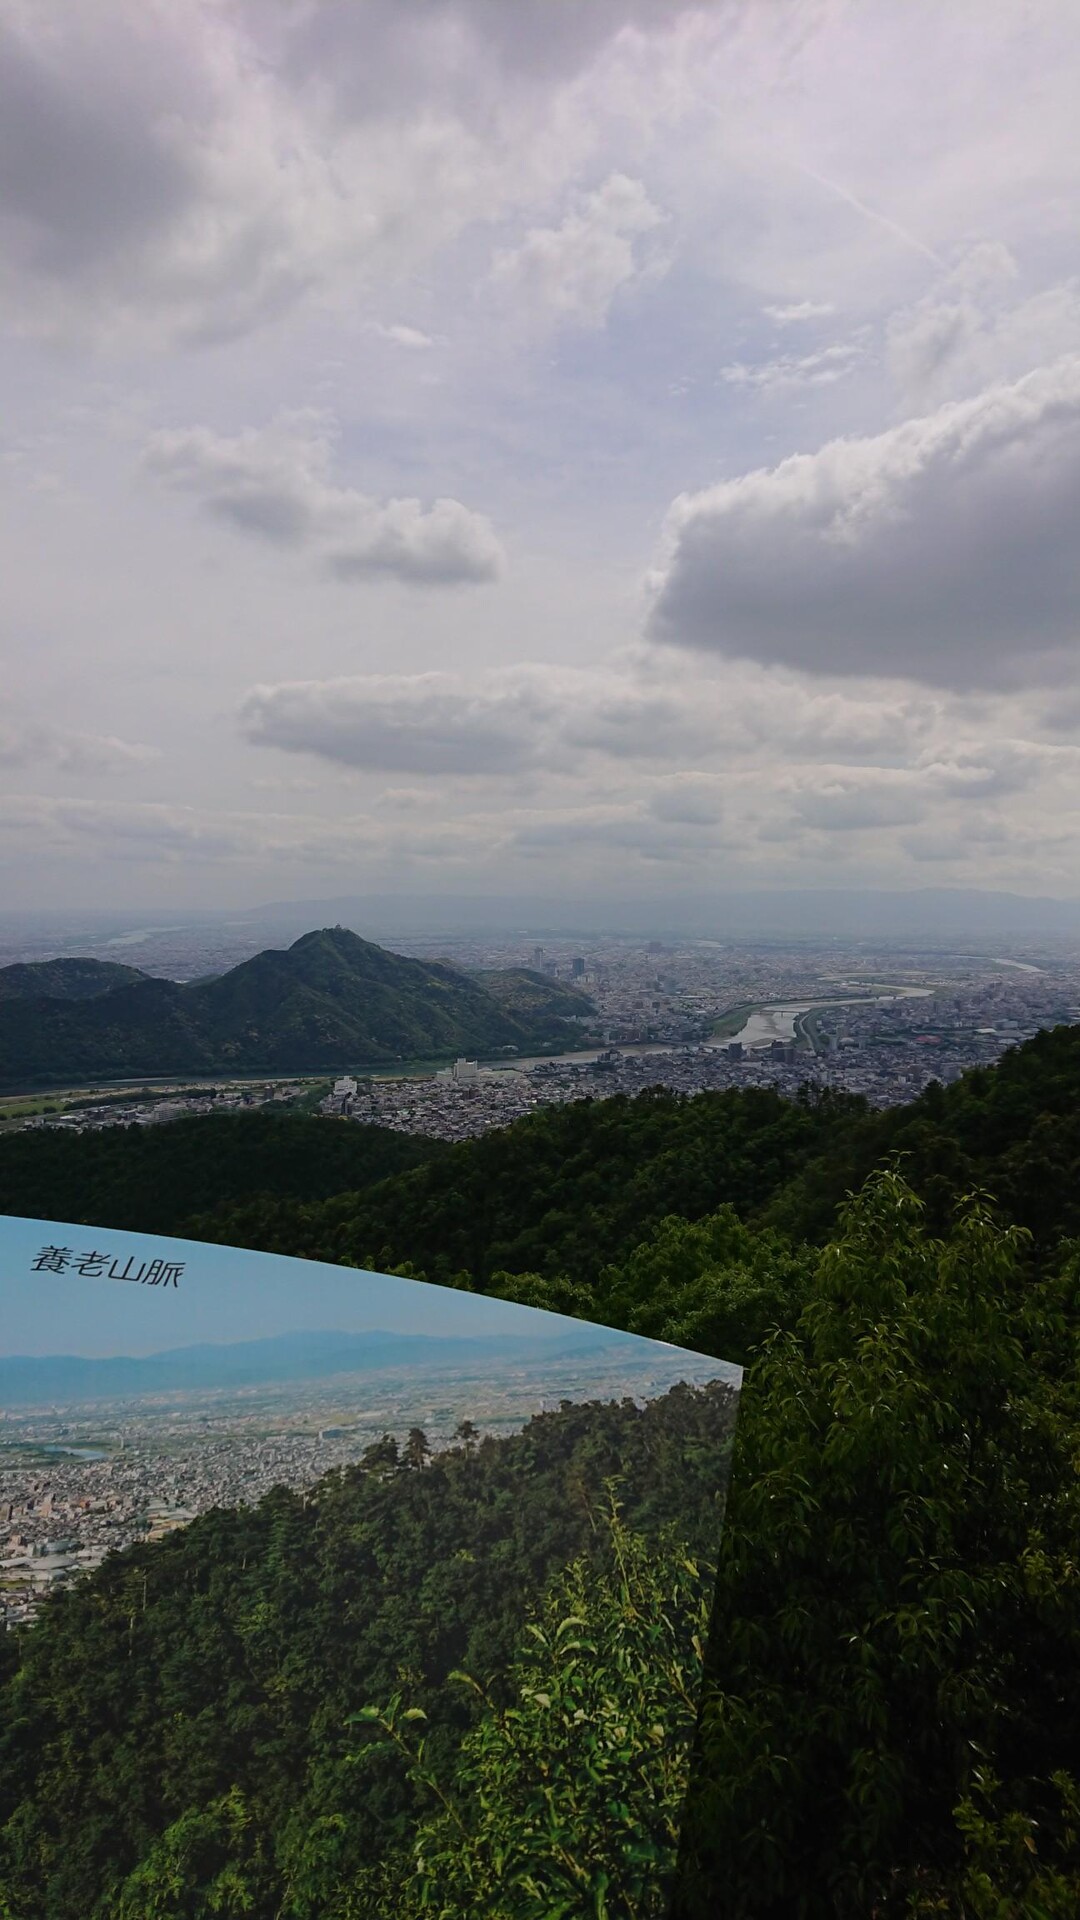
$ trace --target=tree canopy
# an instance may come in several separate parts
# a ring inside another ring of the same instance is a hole
[[[867,1920],[1066,1920],[1080,1905],[1080,1238],[1080,1029],[1059,1029],[901,1110],[873,1115],[856,1102],[741,1095],[648,1096],[556,1110],[348,1192],[258,1199],[240,1182],[194,1224],[203,1232],[335,1260],[403,1268],[741,1360],[746,1364],[675,1920]],[[677,1445],[702,1525],[724,1465],[699,1433],[660,1431],[660,1404],[641,1415],[613,1408],[589,1442],[567,1410],[520,1435],[535,1489],[493,1604],[483,1565],[460,1535],[467,1475],[497,1504],[515,1500],[497,1448],[463,1421],[455,1452],[427,1464],[419,1429],[303,1502],[279,1493],[254,1511],[207,1515],[179,1538],[122,1555],[53,1606],[25,1640],[0,1642],[0,1893],[15,1920],[264,1913],[288,1920],[356,1920],[435,1889],[451,1915],[466,1896],[446,1867],[449,1816],[432,1783],[464,1814],[475,1874],[512,1843],[529,1899],[528,1833],[499,1834],[496,1807],[511,1727],[551,1734],[538,1694],[557,1700],[565,1669],[523,1636],[582,1549],[576,1473],[603,1479],[624,1459],[624,1524],[654,1544],[664,1519],[656,1474],[664,1445]],[[382,1720],[419,1708],[384,1784],[374,1852],[366,1770],[377,1763],[349,1717],[367,1706]],[[594,1658],[617,1671],[619,1590],[592,1561]],[[495,1647],[509,1688],[483,1698],[449,1676],[460,1669],[481,1687]],[[403,1601],[431,1539],[434,1566],[418,1609]],[[423,1840],[419,1853],[400,1822],[406,1805]]]

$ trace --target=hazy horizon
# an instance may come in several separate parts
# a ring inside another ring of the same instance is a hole
[[[185,1345],[151,1349],[138,1354],[111,1352],[92,1355],[72,1353],[69,1349],[54,1349],[41,1353],[1,1352],[1,1360],[95,1361],[172,1359],[197,1353],[276,1345],[299,1341],[370,1338],[403,1341],[417,1340],[444,1343],[464,1341],[504,1345],[509,1341],[542,1343],[559,1336],[548,1331],[519,1331],[482,1334],[457,1330],[436,1332],[425,1329],[394,1329],[372,1326],[348,1331],[340,1327],[295,1327],[272,1334],[222,1341],[201,1341]],[[613,1340],[631,1340],[638,1337],[620,1330],[595,1327],[593,1323],[570,1319],[569,1329],[576,1328],[584,1341],[591,1333],[610,1334]]]
[[[951,939],[1039,938],[1080,934],[1080,896],[945,887],[873,888],[786,887],[696,896],[616,897],[471,896],[409,893],[266,900],[226,909],[197,904],[167,912],[154,905],[0,909],[0,965],[5,964],[5,949],[37,955],[74,955],[82,944],[134,965],[153,965],[140,948],[152,948],[155,935],[199,925],[250,935],[253,944],[280,945],[321,927],[342,924],[366,939],[392,947],[395,936],[403,940],[487,933],[531,939],[601,936],[736,939],[796,937],[901,939],[922,934]]]

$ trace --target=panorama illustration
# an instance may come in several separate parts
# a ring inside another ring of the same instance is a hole
[[[12,1730],[0,1747],[0,1911],[24,1920],[254,1915],[294,1920],[597,1916],[660,1920],[668,1913],[692,1749],[740,1379],[738,1367],[653,1341],[505,1301],[413,1280],[234,1249],[39,1221],[5,1220],[0,1228],[0,1719]]]

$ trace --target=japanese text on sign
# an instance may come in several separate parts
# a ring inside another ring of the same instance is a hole
[[[139,1262],[131,1255],[122,1264],[119,1257],[97,1251],[78,1252],[68,1247],[44,1246],[31,1263],[31,1271],[61,1274],[69,1271],[88,1278],[104,1277],[136,1284],[177,1288],[185,1263],[159,1258]]]

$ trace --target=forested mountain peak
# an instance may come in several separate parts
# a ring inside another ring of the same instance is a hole
[[[122,969],[123,981],[92,999],[0,1001],[0,1084],[12,1087],[138,1074],[340,1070],[402,1059],[435,1058],[573,1044],[581,1035],[541,993],[525,1004],[444,963],[402,957],[339,926],[311,931],[285,949],[266,949],[217,977],[182,985]]]

